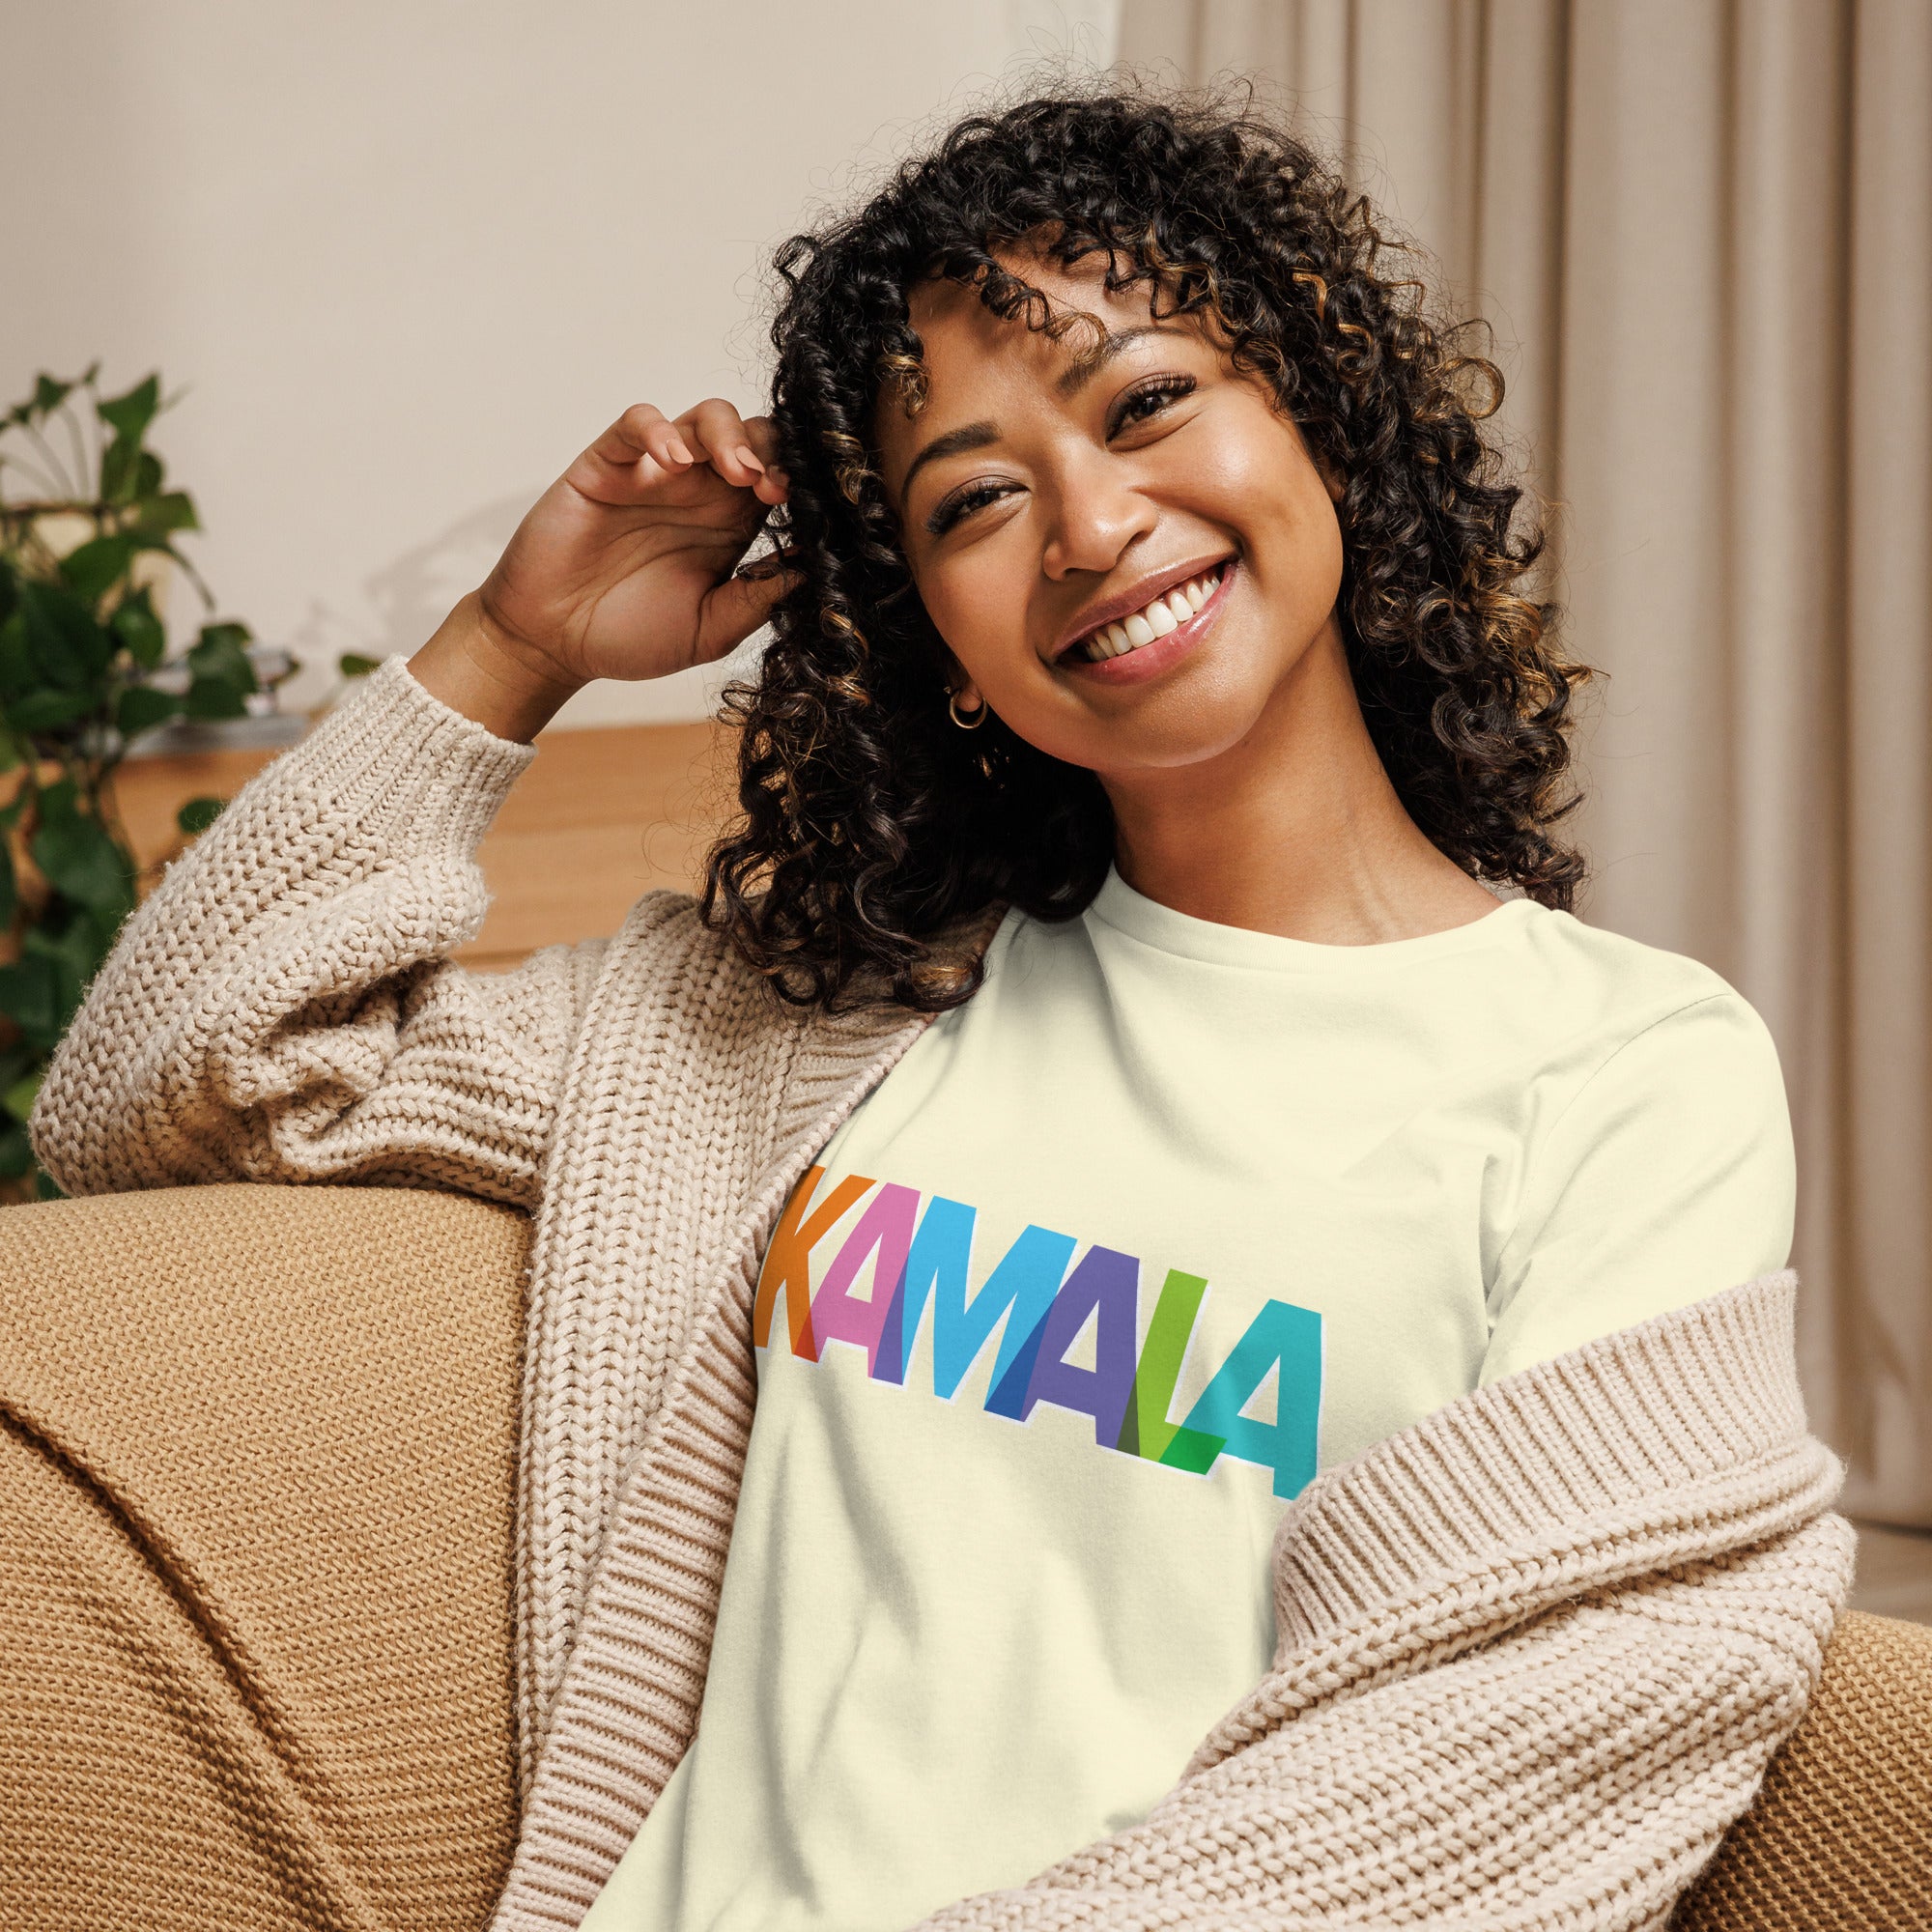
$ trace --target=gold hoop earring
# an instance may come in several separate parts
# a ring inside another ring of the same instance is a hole
[[[964,730],[977,729],[984,724],[987,714],[987,707],[983,701],[969,714],[961,715],[958,693],[949,693],[948,707],[952,722],[958,727]]]

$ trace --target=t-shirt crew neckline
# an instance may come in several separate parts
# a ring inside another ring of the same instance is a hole
[[[1508,940],[1534,920],[1549,916],[1548,909],[1524,896],[1500,900],[1495,910],[1459,925],[1406,939],[1356,946],[1314,942],[1201,920],[1147,897],[1128,885],[1112,867],[1087,914],[1139,943],[1170,954],[1208,964],[1309,974],[1351,973],[1412,964]]]

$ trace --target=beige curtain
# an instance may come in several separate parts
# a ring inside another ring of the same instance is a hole
[[[1932,0],[1124,0],[1122,55],[1196,80],[1254,71],[1435,257],[1457,297],[1492,320],[1511,392],[1503,414],[1554,507],[1556,580],[1576,653],[1605,670],[1584,734],[1592,921],[1710,962],[1757,1005],[1779,1042],[1799,1139],[1803,1357],[1815,1425],[1853,1461],[1849,1507],[1882,1520],[1932,1523]]]

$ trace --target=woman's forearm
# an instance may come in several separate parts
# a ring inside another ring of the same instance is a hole
[[[479,593],[471,591],[459,602],[434,635],[409,661],[410,670],[427,692],[501,739],[528,744],[582,685],[550,667],[537,666],[528,652],[519,649],[488,614]]]
[[[531,753],[453,714],[391,660],[301,743],[247,784],[128,921],[50,1065],[31,1126],[41,1163],[70,1194],[227,1179],[288,1180],[428,1177],[524,1206],[533,1205],[558,1087],[592,966],[586,949],[549,948],[512,975],[475,976],[447,957],[478,928],[489,900],[473,850]]]

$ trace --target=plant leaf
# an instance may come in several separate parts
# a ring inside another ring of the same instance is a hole
[[[27,639],[24,613],[14,611],[0,626],[0,697],[30,688],[38,679]]]
[[[164,535],[171,532],[200,528],[194,505],[187,492],[176,491],[147,497],[142,502],[133,527],[143,535]]]
[[[151,669],[160,663],[165,651],[164,630],[154,611],[149,588],[144,585],[123,598],[110,620],[110,629],[140,665]]]
[[[134,500],[139,489],[139,460],[142,453],[138,443],[125,437],[118,437],[106,447],[101,460],[100,489],[102,499],[112,504],[125,504]]]
[[[90,911],[119,917],[133,907],[133,864],[100,823],[76,809],[72,781],[63,781],[43,792],[40,827],[29,845],[37,866],[58,894]],[[43,937],[39,927],[28,938]]]
[[[25,953],[19,961],[0,967],[0,1012],[13,1022],[26,1041],[43,1050],[51,1051],[61,1034],[59,973],[54,961]]]
[[[187,800],[177,811],[176,820],[179,829],[185,835],[191,837],[197,836],[213,824],[224,808],[226,800],[211,795],[204,795]]]
[[[95,607],[108,589],[126,573],[135,553],[133,544],[124,535],[105,535],[82,544],[61,560],[60,571],[64,584],[86,605]]]
[[[121,692],[116,705],[115,724],[123,738],[128,739],[181,715],[185,703],[181,696],[145,685],[134,685]]]
[[[43,675],[52,684],[72,690],[101,676],[111,660],[115,643],[87,609],[69,592],[54,585],[23,582],[19,590],[28,644]]]
[[[343,653],[338,660],[338,670],[340,675],[351,679],[368,675],[379,668],[381,660],[355,653]]]
[[[36,1097],[43,1081],[44,1068],[37,1068],[13,1082],[0,1095],[0,1108],[23,1126],[27,1123]]]
[[[70,917],[57,932],[47,923],[29,927],[22,937],[20,965],[43,977],[46,1008],[43,1037],[38,1043],[50,1052],[68,1026],[83,996],[86,985],[104,957],[114,934],[110,916],[92,914],[83,909]]]
[[[211,721],[242,717],[247,714],[245,694],[223,678],[196,678],[190,685],[185,696],[185,714],[192,719]]]
[[[14,867],[10,844],[4,835],[0,833],[0,927],[11,925],[17,904],[17,890]]]
[[[0,1128],[0,1179],[16,1179],[27,1173],[33,1164],[31,1142],[24,1127],[10,1124]]]
[[[102,400],[97,404],[98,414],[121,437],[137,442],[159,408],[159,380],[156,372],[150,375],[120,397]]]
[[[246,655],[246,647],[254,636],[246,625],[232,620],[206,624],[187,655],[189,664],[204,674],[227,676],[251,692],[254,688],[254,672]]]
[[[188,715],[206,720],[245,715],[245,697],[258,690],[257,676],[245,651],[251,635],[246,626],[233,621],[206,625],[185,657],[192,675],[186,705]]]
[[[95,711],[101,702],[99,695],[92,690],[67,690],[43,688],[26,692],[7,700],[6,711],[8,722],[17,731],[28,734],[49,731],[77,721]]]
[[[74,386],[72,382],[58,382],[43,372],[36,378],[35,393],[31,407],[33,412],[43,417],[61,406]]]

